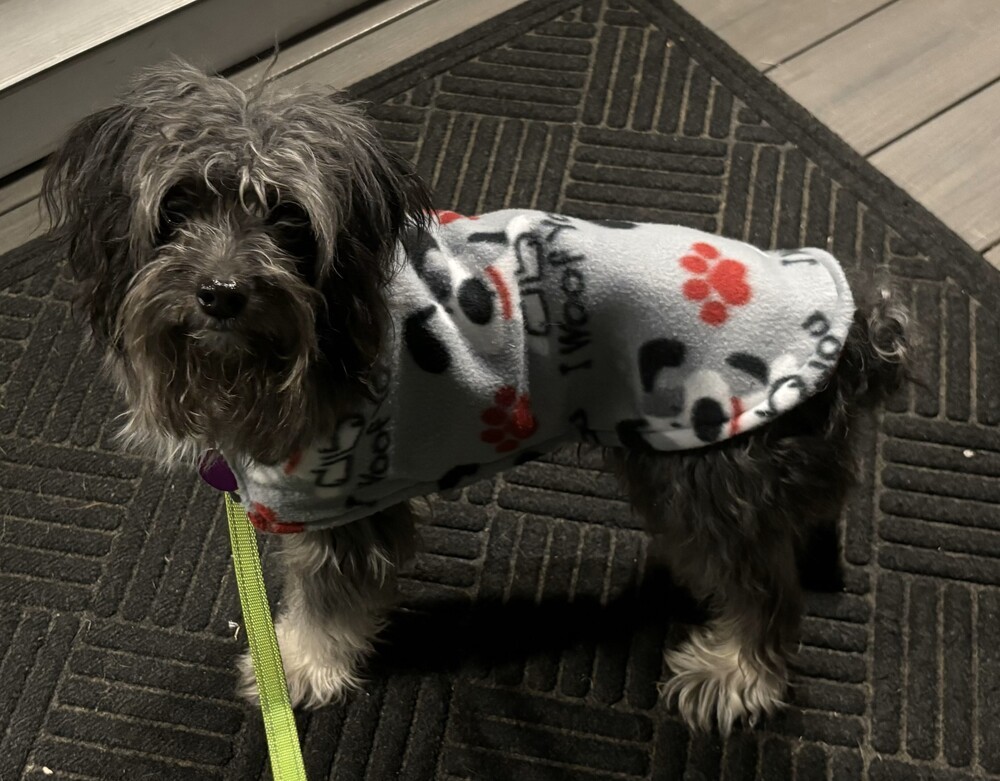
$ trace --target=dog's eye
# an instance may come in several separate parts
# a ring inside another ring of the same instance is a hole
[[[182,209],[178,206],[169,204],[164,206],[162,213],[162,219],[169,227],[174,228],[178,227],[183,221],[184,215]]]
[[[296,203],[285,201],[279,203],[269,211],[268,219],[271,224],[276,226],[303,227],[308,227],[309,221],[308,215],[302,207]]]
[[[317,253],[317,243],[307,212],[297,203],[287,201],[278,203],[269,213],[268,221],[273,228],[277,242],[282,249],[298,261],[304,277],[312,284]]]
[[[175,186],[166,193],[160,205],[157,235],[157,243],[162,243],[170,239],[176,231],[190,215],[192,207],[192,200],[185,189]]]

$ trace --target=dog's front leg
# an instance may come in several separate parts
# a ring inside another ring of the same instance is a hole
[[[412,552],[416,533],[408,506],[401,505],[371,517],[332,529],[285,536],[281,555],[285,570],[284,585],[276,628],[292,705],[317,708],[337,700],[360,685],[359,671],[385,621],[385,615],[394,598],[396,571]],[[242,695],[253,701],[258,696],[249,652],[240,659]]]

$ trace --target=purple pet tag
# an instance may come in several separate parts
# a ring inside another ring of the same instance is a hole
[[[203,480],[209,485],[217,490],[229,492],[236,492],[238,488],[236,478],[221,454],[213,450],[209,450],[202,457],[199,464],[199,473]]]

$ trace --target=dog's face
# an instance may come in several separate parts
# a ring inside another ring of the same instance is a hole
[[[385,149],[359,110],[324,91],[242,91],[229,82],[178,63],[145,72],[117,104],[82,121],[50,162],[44,192],[78,284],[78,300],[124,394],[127,406],[126,439],[166,461],[212,446],[267,462],[279,461],[330,423],[339,406],[363,396],[388,323],[384,296],[400,232],[429,213],[427,194],[398,158]]]

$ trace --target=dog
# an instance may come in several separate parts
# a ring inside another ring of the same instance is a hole
[[[379,430],[358,409],[381,410],[393,380],[380,371],[389,354],[436,382],[460,362],[447,339],[501,310],[507,321],[502,339],[482,338],[487,367],[520,365],[526,341],[545,339],[537,330],[556,329],[545,350],[553,383],[587,367],[577,348],[629,331],[584,309],[589,289],[573,272],[594,242],[646,251],[651,228],[534,213],[478,220],[433,211],[427,190],[407,165],[382,142],[358,106],[325,89],[242,88],[179,61],[143,71],[117,103],[81,121],[49,161],[42,192],[76,282],[76,304],[125,403],[123,442],[165,464],[193,463],[207,451],[220,452],[240,476],[240,491],[260,529],[291,532],[282,536],[283,599],[276,625],[293,705],[322,707],[360,685],[360,672],[393,602],[393,576],[414,550],[416,532],[408,492],[388,491],[376,501],[331,490],[348,522],[310,526],[243,495],[252,488],[262,497],[303,459],[332,486],[345,479],[345,457],[367,435],[371,484],[378,482]],[[802,612],[802,591],[796,562],[810,530],[835,523],[855,470],[851,437],[859,414],[905,382],[906,313],[885,290],[836,318],[805,318],[800,327],[822,346],[808,382],[780,365],[788,356],[720,353],[719,365],[688,368],[684,361],[750,297],[729,254],[752,251],[737,243],[674,227],[664,234],[679,247],[683,297],[696,329],[686,342],[655,333],[638,348],[634,375],[640,413],[598,426],[599,398],[587,409],[560,409],[579,440],[602,446],[651,534],[664,538],[672,576],[707,606],[711,618],[664,658],[672,675],[661,690],[693,729],[730,731],[740,723],[755,724],[782,705]],[[498,389],[476,444],[496,449],[499,467],[539,454],[532,444],[547,400],[534,387],[529,402],[516,382]],[[775,268],[795,267],[842,280],[821,250],[758,254]],[[456,471],[417,488],[452,487],[481,476],[480,464],[459,463]],[[541,263],[564,268],[551,290],[530,288]],[[474,275],[451,252],[458,240],[481,248]],[[738,384],[759,385],[754,411],[735,409]],[[438,444],[449,442],[451,413],[429,420]],[[393,294],[405,276],[415,297],[403,315]],[[253,667],[244,656],[242,687],[253,698]],[[393,403],[416,425],[405,387]],[[512,287],[521,306],[508,306]],[[623,297],[643,299],[645,287]]]

